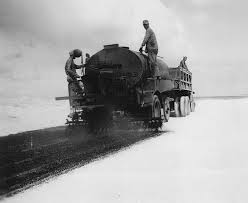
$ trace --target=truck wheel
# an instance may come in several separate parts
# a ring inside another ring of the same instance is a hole
[[[180,115],[183,117],[187,116],[186,115],[186,107],[185,102],[186,104],[185,99],[185,97],[183,96],[181,97],[180,98]]]
[[[191,112],[191,103],[189,97],[188,99],[188,114],[192,113]]]
[[[168,122],[170,117],[170,104],[168,100],[166,99],[164,99],[163,107],[164,119],[165,122]]]
[[[189,115],[190,113],[190,106],[189,97],[187,96],[185,96],[185,111],[186,115]]]
[[[175,117],[180,117],[180,107],[179,98],[176,98],[174,102],[174,113]]]
[[[190,108],[191,112],[194,112],[195,110],[195,102],[193,101],[191,101]]]
[[[154,95],[153,98],[152,114],[152,117],[155,118],[161,118],[161,104],[159,99],[157,95]]]

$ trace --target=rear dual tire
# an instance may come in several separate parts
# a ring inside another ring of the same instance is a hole
[[[178,97],[176,99],[175,97],[174,104],[174,112],[172,112],[171,116],[174,117],[180,117],[180,101]]]
[[[196,102],[192,101],[190,103],[190,111],[193,112],[195,111],[195,103]]]
[[[180,113],[182,117],[184,117],[190,114],[190,101],[188,96],[182,96],[180,99]]]
[[[191,103],[188,96],[181,96],[183,97],[179,97],[175,98],[174,105],[174,113],[172,115],[175,117],[184,117],[190,114],[191,108]]]
[[[181,97],[180,98],[180,116],[185,117],[186,116],[186,112],[185,97],[183,96]]]

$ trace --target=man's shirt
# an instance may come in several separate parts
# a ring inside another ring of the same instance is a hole
[[[181,67],[187,69],[188,69],[188,68],[185,61],[183,59],[180,63],[179,67]]]
[[[155,34],[151,28],[149,27],[146,31],[146,33],[144,39],[142,43],[142,46],[145,46],[145,44],[148,51],[156,49],[158,49],[158,46]]]
[[[74,63],[73,59],[71,56],[67,61],[65,65],[65,71],[67,75],[71,77],[76,78],[78,75],[76,71],[76,69],[78,69],[81,67],[75,64]]]

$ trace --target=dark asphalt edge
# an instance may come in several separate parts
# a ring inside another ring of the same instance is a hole
[[[48,183],[48,181],[49,181],[56,178],[61,175],[65,174],[71,171],[84,166],[93,162],[101,160],[109,156],[119,153],[119,152],[127,150],[129,148],[133,147],[133,146],[144,142],[157,137],[170,131],[160,131],[158,132],[150,132],[155,134],[155,135],[142,137],[142,139],[138,140],[137,141],[127,145],[128,146],[122,146],[119,148],[110,150],[97,155],[89,160],[84,161],[84,160],[80,163],[76,163],[66,167],[65,169],[59,170],[55,173],[51,174],[45,174],[42,176],[40,176],[38,180],[34,180],[34,182],[32,183],[30,183],[25,186],[21,188],[19,188],[8,193],[4,194],[0,196],[0,200],[11,197],[27,190],[36,186],[38,186],[43,183]]]
[[[61,141],[61,140],[57,142],[51,144],[41,145],[40,146],[28,149],[22,150],[19,152],[28,152],[33,151],[33,152],[37,150],[47,148],[49,147],[58,145],[62,143],[65,143],[69,140],[64,139],[64,140]],[[12,163],[6,164],[7,165],[0,166],[0,169],[6,167],[10,166],[8,165],[18,164],[27,160],[28,159],[25,159],[23,160]],[[27,158],[29,159],[31,158]]]
[[[0,136],[0,142],[5,139],[9,138],[13,138],[15,136],[19,137],[25,135],[29,135],[27,134],[39,132],[45,130],[52,130],[56,128],[56,129],[59,128],[65,128],[68,126],[66,125],[58,125],[60,126],[47,127],[43,127],[45,128],[31,130],[25,131],[20,131],[12,133],[10,133],[6,135]]]

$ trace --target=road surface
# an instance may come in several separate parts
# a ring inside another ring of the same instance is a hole
[[[167,132],[153,138],[143,140],[130,147],[116,153],[63,174],[50,179],[46,182],[36,186],[10,197],[3,199],[3,202],[104,202],[186,202],[192,203],[213,202],[229,203],[234,202],[248,202],[248,196],[247,190],[248,186],[248,161],[247,157],[248,151],[247,121],[246,117],[248,114],[248,99],[213,100],[209,99],[207,100],[201,100],[197,102],[196,112],[185,118],[171,118],[168,124],[165,128]]]

